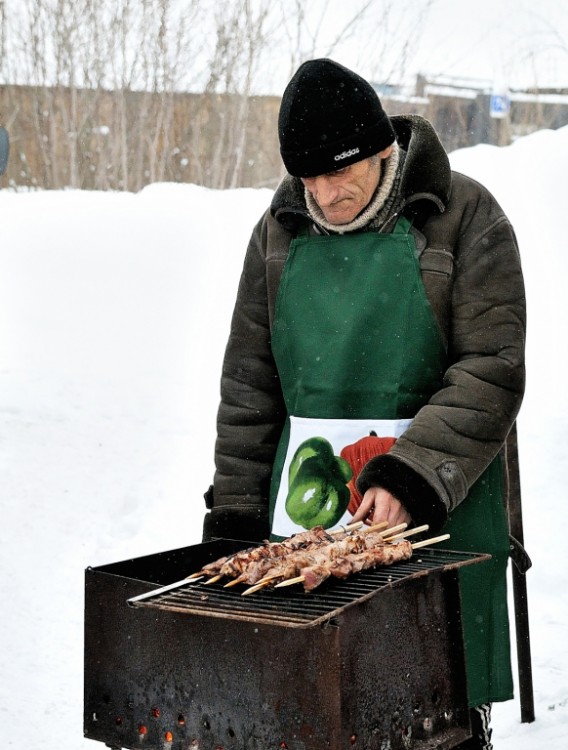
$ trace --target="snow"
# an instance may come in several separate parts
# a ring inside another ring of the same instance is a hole
[[[85,568],[200,542],[204,493],[210,483],[220,367],[244,251],[250,230],[270,200],[270,190],[211,191],[192,185],[155,184],[137,194],[64,191],[19,193],[0,191],[1,242],[0,255],[0,592],[3,604],[0,631],[0,740],[3,748],[38,747],[61,750],[94,750],[98,745],[82,737],[83,573]],[[526,546],[534,564],[528,576],[536,715],[534,724],[521,724],[518,699],[494,708],[494,737],[496,750],[561,749],[568,746],[568,671],[566,571],[562,540],[567,523],[568,459],[564,441],[568,432],[566,254],[562,219],[568,203],[568,129],[540,131],[505,148],[478,146],[451,154],[453,167],[487,184],[510,216],[518,235],[526,278],[529,316],[527,393],[519,421]]]

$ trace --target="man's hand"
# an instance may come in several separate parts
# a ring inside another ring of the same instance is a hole
[[[412,519],[410,515],[405,509],[398,499],[381,487],[371,487],[365,492],[362,502],[353,517],[353,522],[362,521],[369,525],[376,524],[384,521],[388,522],[389,527],[404,523],[410,523]]]

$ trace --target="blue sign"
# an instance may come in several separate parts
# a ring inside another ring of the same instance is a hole
[[[504,118],[509,114],[510,108],[510,99],[508,95],[504,94],[493,94],[490,99],[490,116],[496,118]]]

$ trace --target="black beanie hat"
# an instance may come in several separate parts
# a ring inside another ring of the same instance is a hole
[[[287,171],[293,176],[308,177],[326,174],[367,158],[385,149],[395,141],[395,132],[374,88],[360,76],[330,59],[315,59],[302,64],[290,81],[283,94],[279,115],[278,125],[281,155]]]

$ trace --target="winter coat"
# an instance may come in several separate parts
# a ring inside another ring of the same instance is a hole
[[[504,445],[518,412],[524,391],[525,294],[519,255],[513,229],[494,197],[476,181],[450,170],[448,158],[432,126],[419,116],[396,116],[391,119],[405,157],[399,187],[399,209],[412,220],[423,284],[447,350],[447,367],[442,385],[387,454],[370,459],[357,480],[361,494],[370,486],[382,486],[402,501],[416,523],[429,523],[431,530],[442,527],[449,513],[465,499],[469,489]],[[222,371],[214,485],[206,494],[205,539],[219,536],[261,541],[269,535],[268,500],[273,460],[287,414],[270,346],[272,322],[281,273],[291,241],[301,226],[314,226],[307,212],[302,181],[287,175],[277,189],[269,209],[254,228],[247,250]],[[390,231],[398,216],[392,215],[378,231]]]

